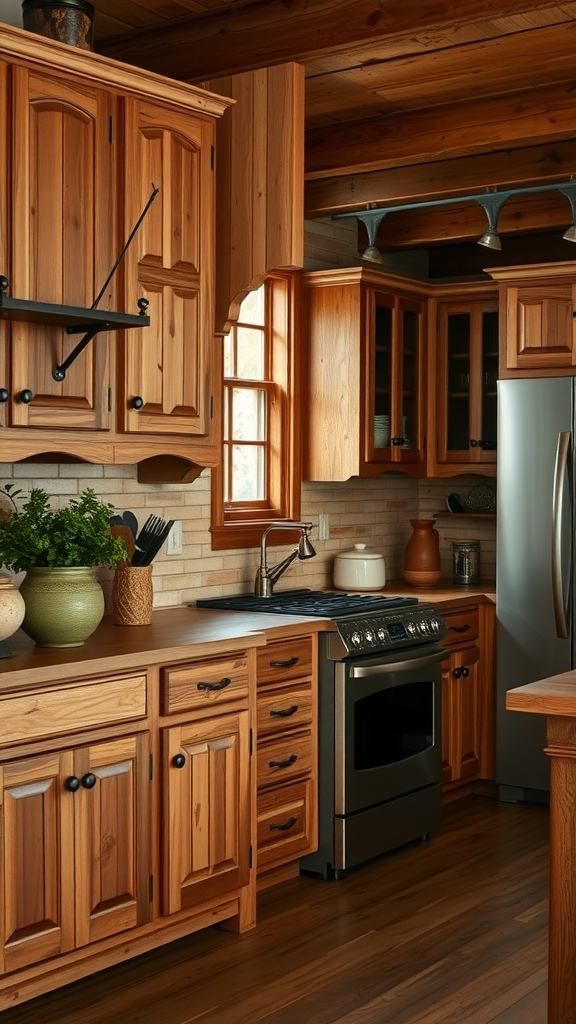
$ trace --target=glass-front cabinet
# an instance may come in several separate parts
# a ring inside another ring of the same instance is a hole
[[[497,431],[498,323],[498,303],[496,298],[476,299],[463,297],[452,301],[439,302],[437,310],[436,367],[435,421],[436,435],[436,462],[450,473],[459,465],[468,471],[479,470],[483,472],[496,463]]]
[[[428,289],[421,283],[370,269],[354,267],[336,271],[320,271],[303,275],[305,305],[305,370],[304,374],[306,431],[304,450],[304,480],[346,480],[353,476],[374,476],[391,469],[400,469],[414,476],[425,474],[424,437],[425,433],[424,354]]]
[[[422,415],[423,411],[422,391],[423,381],[423,303],[416,299],[370,289],[367,295],[369,360],[367,366],[366,392],[369,397],[366,409],[365,438],[366,447],[365,456],[367,462],[418,463],[423,459]]]

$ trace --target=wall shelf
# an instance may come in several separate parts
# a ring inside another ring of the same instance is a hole
[[[434,518],[458,518],[462,519],[479,518],[496,520],[496,513],[486,512],[474,512],[452,513],[448,511],[442,511],[434,514]]]

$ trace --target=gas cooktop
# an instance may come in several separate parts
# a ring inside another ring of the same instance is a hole
[[[300,615],[330,619],[367,613],[385,611],[417,604],[418,600],[413,597],[386,597],[380,594],[342,593],[313,591],[306,588],[275,593],[269,599],[248,594],[196,601],[196,607],[257,612],[267,612],[273,614]]]

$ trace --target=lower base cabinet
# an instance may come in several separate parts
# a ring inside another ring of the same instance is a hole
[[[477,604],[464,604],[460,607],[451,605],[450,610],[440,607],[448,630],[442,642],[449,652],[442,666],[442,787],[445,795],[477,780],[494,781],[494,642],[494,605],[488,602]]]
[[[0,690],[0,886],[0,1010],[216,922],[240,932],[256,924],[256,773],[255,652],[250,648],[221,657],[143,668],[131,675],[114,674],[54,681],[33,689]]]

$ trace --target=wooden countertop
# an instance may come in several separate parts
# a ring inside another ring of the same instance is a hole
[[[185,659],[213,656],[242,648],[261,646],[276,635],[292,635],[302,632],[303,625],[311,633],[326,627],[325,621],[314,618],[220,611],[206,609],[198,610],[185,606],[154,611],[151,624],[147,626],[115,626],[107,615],[96,631],[82,646],[70,648],[40,648],[20,630],[6,641],[15,657],[0,660],[0,693],[19,688],[95,674],[138,669],[150,665]]]
[[[303,632],[320,632],[329,628],[329,621],[315,617],[232,611],[181,606],[154,611],[151,624],[147,626],[115,626],[107,615],[94,633],[81,647],[65,648],[39,648],[20,630],[6,641],[15,657],[0,660],[0,693],[55,681],[110,672],[130,671],[151,665],[192,658],[209,657],[241,648],[260,646],[273,639],[297,635]],[[482,598],[494,600],[494,581],[473,587],[456,586],[449,580],[429,589],[421,589],[393,580],[380,593],[389,596],[414,596],[420,601],[448,607],[452,604],[472,604]]]
[[[526,685],[509,690],[506,695],[506,709],[511,710],[559,716],[576,717],[576,669],[560,674],[542,679]]]

